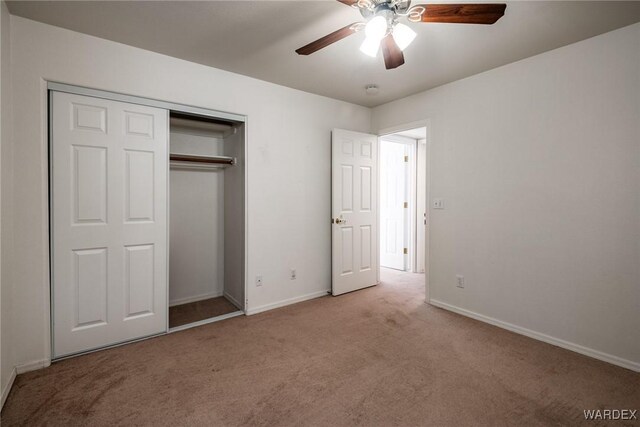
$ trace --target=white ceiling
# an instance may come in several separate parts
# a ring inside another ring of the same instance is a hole
[[[640,21],[640,1],[508,1],[505,16],[492,26],[453,24],[410,24],[419,36],[405,52],[405,65],[393,70],[385,70],[381,54],[376,58],[365,57],[358,49],[364,35],[360,32],[307,57],[295,54],[294,50],[330,32],[361,19],[359,11],[335,1],[163,1],[159,2],[139,1],[9,1],[8,6],[13,14],[130,45],[310,92],[371,107],[481,72]],[[365,95],[366,84],[377,84],[381,90],[376,96]]]

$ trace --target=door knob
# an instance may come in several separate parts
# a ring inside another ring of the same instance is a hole
[[[336,224],[343,224],[347,222],[345,218],[344,220],[341,216],[340,218],[336,218],[335,221]]]

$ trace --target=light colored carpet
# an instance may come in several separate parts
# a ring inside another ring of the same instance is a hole
[[[313,426],[484,425],[574,425],[583,423],[583,409],[610,408],[640,409],[640,374],[543,343],[424,304],[423,277],[384,270],[382,285],[338,297],[325,297],[249,317],[240,317],[60,362],[48,368],[19,376],[2,412],[2,426],[25,425],[261,425]]]

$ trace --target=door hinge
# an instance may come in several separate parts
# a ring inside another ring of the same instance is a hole
[[[408,254],[408,248],[403,248],[403,254]]]
[[[404,157],[404,162],[407,162],[407,164],[409,160],[409,156],[407,155],[406,155]]]
[[[408,208],[408,202],[404,202],[403,205],[404,208]]]

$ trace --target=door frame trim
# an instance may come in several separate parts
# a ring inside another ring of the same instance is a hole
[[[377,129],[377,133],[379,140],[385,136],[396,133],[423,127],[426,127],[426,155],[427,159],[426,166],[426,199],[427,225],[425,228],[425,293],[425,303],[430,303],[430,251],[430,242],[431,214],[430,210],[431,204],[431,173],[432,167],[431,144],[432,139],[431,130],[431,118],[424,119],[388,127]],[[380,256],[379,238],[377,247],[378,259]],[[378,261],[378,282],[380,279],[380,264]],[[378,233],[379,231],[379,214],[378,216]],[[378,151],[381,145],[378,144]]]
[[[156,334],[56,358],[53,357],[54,340],[53,273],[52,256],[53,258],[52,217],[52,175],[53,167],[51,146],[53,139],[52,119],[53,111],[53,92],[61,92],[159,108],[166,110],[168,114],[173,111],[195,115],[228,120],[244,123],[244,266],[243,270],[244,292],[244,307],[241,313],[247,315],[249,308],[248,258],[249,228],[249,200],[248,196],[249,156],[248,148],[249,126],[249,119],[247,115],[226,112],[200,107],[125,94],[44,80],[41,87],[44,91],[46,136],[47,164],[46,177],[47,181],[46,210],[47,231],[46,236],[48,279],[46,290],[48,294],[45,299],[48,311],[45,328],[45,351],[47,355],[44,367],[50,366],[50,362],[106,349],[170,333],[168,312],[166,330],[162,333]],[[170,220],[169,212],[167,212],[167,228]],[[167,285],[169,276],[168,272],[169,264],[167,259]],[[169,234],[167,230],[167,244],[169,244]],[[167,310],[169,293],[167,288]],[[167,170],[170,164],[167,158]],[[169,247],[167,247],[167,257],[169,253]],[[167,178],[167,190],[169,185]]]
[[[48,90],[68,93],[105,99],[122,102],[147,106],[196,115],[242,122],[247,122],[247,116],[233,113],[225,112],[183,104],[136,96],[115,92],[113,92],[73,85],[48,81],[47,86]]]

